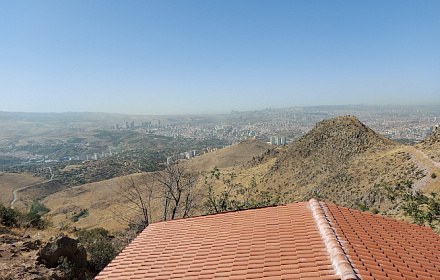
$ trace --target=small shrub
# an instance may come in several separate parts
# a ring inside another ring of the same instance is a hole
[[[373,210],[372,208],[370,212],[373,214],[378,214],[379,212],[380,211],[376,208],[373,208]]]
[[[0,222],[2,225],[9,226],[17,226],[21,215],[21,213],[17,210],[10,207],[6,207],[2,205],[0,205]]]
[[[64,220],[60,222],[59,221],[58,228],[61,231],[67,231],[71,226],[71,225],[70,221],[66,220]]]
[[[432,173],[431,176],[432,179],[434,179],[438,176],[434,173]]]
[[[68,258],[64,257],[60,257],[60,263],[59,267],[61,271],[63,271],[65,277],[66,277],[69,279],[75,279],[76,271],[78,270],[74,263],[68,260]]]
[[[98,239],[87,247],[87,250],[90,255],[89,268],[91,271],[98,272],[102,270],[105,266],[113,260],[117,253],[114,247],[111,242],[106,239]]]
[[[79,242],[85,246],[90,258],[89,263],[89,270],[96,273],[102,270],[118,253],[111,241],[108,235],[108,231],[102,228],[97,228],[89,230],[81,230],[76,233],[78,237]]]
[[[95,229],[87,230],[83,229],[78,231],[76,234],[76,236],[80,239],[82,243],[92,243],[96,240],[98,239],[107,238],[109,233],[109,231],[103,228],[93,228]]]
[[[360,210],[363,211],[367,211],[368,209],[368,208],[365,204],[359,203],[357,204]]]
[[[88,210],[86,209],[81,209],[81,210],[78,214],[74,215],[71,219],[73,222],[77,222],[80,218],[84,218],[89,216]]]
[[[38,200],[35,200],[31,206],[29,211],[30,213],[34,213],[38,214],[43,215],[51,211],[50,210],[50,209],[45,206],[44,204],[40,204]]]

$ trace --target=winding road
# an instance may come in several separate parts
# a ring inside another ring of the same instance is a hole
[[[51,176],[49,180],[38,183],[23,187],[15,189],[13,192],[13,197],[14,197],[10,205],[12,209],[14,208],[14,204],[17,200],[18,199],[17,192],[21,191],[34,186],[49,182],[53,180],[54,174],[52,171],[51,167],[46,167],[49,169]]]

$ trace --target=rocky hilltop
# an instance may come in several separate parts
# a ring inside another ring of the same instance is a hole
[[[410,158],[406,153],[399,150],[400,145],[378,134],[363,124],[353,116],[344,116],[318,122],[315,127],[300,139],[290,144],[284,151],[280,151],[272,165],[260,181],[265,185],[273,187],[279,185],[286,189],[286,201],[302,201],[313,197],[337,204],[356,208],[360,205],[366,205],[370,207],[379,207],[384,201],[383,195],[378,187],[392,185],[401,180],[416,180],[419,175]]]
[[[378,134],[363,124],[353,116],[345,116],[322,121],[316,124],[315,128],[310,131],[299,140],[293,143],[289,146],[284,158],[292,158],[310,160],[316,165],[320,163],[325,165],[334,163],[341,164],[357,156],[366,152],[376,152],[395,147],[396,143]]]

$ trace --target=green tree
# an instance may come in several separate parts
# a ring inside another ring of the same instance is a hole
[[[21,213],[17,210],[10,207],[4,207],[6,206],[0,204],[0,222],[2,225],[9,226],[17,226],[21,215]]]
[[[81,230],[76,233],[78,237],[79,242],[84,245],[89,255],[89,260],[88,267],[90,271],[97,273],[103,269],[107,264],[111,262],[118,253],[115,247],[112,243],[111,239],[108,235],[108,231],[102,228],[96,228],[89,230]]]

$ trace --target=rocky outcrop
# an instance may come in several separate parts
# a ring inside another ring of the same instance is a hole
[[[424,140],[421,143],[422,146],[432,146],[430,145],[440,144],[440,128],[439,126],[435,126],[429,136]]]
[[[70,238],[66,236],[60,235],[50,240],[41,248],[37,255],[38,255],[37,262],[44,265],[48,268],[55,268],[63,265],[65,270],[69,270],[68,273],[70,273],[69,277],[73,277],[79,279],[85,279],[85,273],[87,269],[87,251],[82,245],[78,246],[78,240]]]

